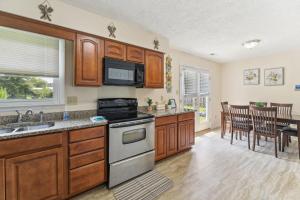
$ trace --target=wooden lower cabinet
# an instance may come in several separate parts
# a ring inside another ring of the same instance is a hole
[[[189,149],[195,142],[194,118],[194,114],[193,112],[187,113],[156,118],[155,145],[155,160],[157,161],[168,157],[182,151]]]
[[[156,127],[155,134],[155,160],[157,161],[162,159],[166,157],[167,155],[167,151],[166,147],[167,141],[167,130],[166,126],[158,126],[160,127]]]
[[[98,185],[99,185],[104,182],[105,182],[106,178],[105,171],[105,161],[103,160],[98,162],[97,162],[72,170],[70,170],[69,181],[70,185],[69,186],[69,191],[71,196],[80,193]]]
[[[175,122],[174,124],[170,124],[166,126],[166,138],[167,143],[166,148],[166,152],[167,156],[170,156],[177,153],[177,143],[178,139],[177,130],[177,125]]]
[[[185,121],[178,122],[178,151],[182,151],[188,149],[193,145],[194,145],[195,141],[194,121],[195,120],[187,120]]]
[[[0,200],[5,200],[5,161],[4,159],[0,159]]]
[[[63,147],[59,148],[56,148],[29,154],[22,155],[17,157],[7,159],[5,164],[6,168],[6,199],[9,200],[54,200],[63,198],[63,161]]]

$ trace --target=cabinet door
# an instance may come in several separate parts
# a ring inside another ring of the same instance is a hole
[[[0,159],[0,200],[5,200],[5,164],[4,159]]]
[[[156,127],[155,140],[155,159],[156,161],[161,159],[165,158],[167,154],[166,149],[167,140],[166,135],[166,126],[158,126],[160,127]]]
[[[100,39],[88,36],[77,34],[76,47],[76,60],[75,81],[75,85],[82,86],[100,86],[102,83],[102,70],[103,66],[104,48],[104,41]]]
[[[169,156],[177,153],[177,137],[178,139],[177,130],[177,124],[175,123],[173,124],[171,124],[167,125],[167,148],[166,146],[167,150],[167,156]]]
[[[146,50],[145,53],[145,87],[152,88],[164,88],[164,57],[162,53],[155,52]]]
[[[195,144],[195,137],[194,122],[195,124],[194,120],[188,120],[188,127],[189,141],[189,145],[191,146]]]
[[[127,60],[130,61],[140,63],[144,63],[144,49],[132,46],[127,46]]]
[[[178,123],[178,151],[181,151],[186,149],[189,148],[189,138],[188,129],[188,125],[187,121],[183,121]]]
[[[63,148],[54,148],[56,149],[47,150],[30,154],[20,156],[12,158],[6,160],[6,199],[13,200],[51,200],[62,199],[63,189]]]
[[[105,43],[105,56],[113,58],[122,60],[126,60],[126,46],[123,44],[116,42],[106,40]]]

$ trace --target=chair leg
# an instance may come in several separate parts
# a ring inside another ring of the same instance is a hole
[[[249,130],[247,134],[248,144],[248,148],[250,151],[250,132]]]
[[[266,143],[268,140],[267,135],[265,138]]]
[[[232,145],[233,141],[233,131],[231,129],[231,140],[230,144]]]
[[[285,134],[282,134],[282,152],[284,152],[285,145],[286,141],[286,137]]]
[[[239,131],[239,139],[242,140],[242,132]]]
[[[289,142],[290,144],[289,140],[289,136],[287,135],[286,135],[286,146],[289,147]]]
[[[259,145],[260,135],[257,135],[257,143],[258,147],[260,144]]]
[[[255,147],[256,141],[255,141],[257,136],[255,135],[257,134],[253,133],[253,143],[252,150],[255,151]]]
[[[279,151],[282,151],[281,144],[281,132],[278,137],[278,141]]]
[[[278,158],[277,151],[277,137],[274,138],[275,142],[275,157]]]
[[[236,140],[238,140],[238,131],[236,131]]]

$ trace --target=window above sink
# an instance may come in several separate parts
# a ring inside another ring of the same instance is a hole
[[[65,40],[53,37],[0,26],[0,101],[0,110],[11,110],[17,107],[34,106],[47,106],[64,104],[64,80],[65,58]]]

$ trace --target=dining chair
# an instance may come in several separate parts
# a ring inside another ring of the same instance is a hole
[[[256,102],[250,101],[249,104],[251,106],[257,106],[258,103],[260,103],[264,106],[262,107],[267,107],[268,103],[266,102]]]
[[[225,102],[221,102],[222,109],[223,113],[227,114],[225,115],[225,119],[223,120],[225,120],[223,124],[223,127],[222,127],[224,131],[225,132],[220,134],[222,134],[221,137],[223,138],[224,135],[222,135],[226,133],[226,129],[230,123],[229,109],[229,105],[227,101],[223,101]],[[229,131],[230,133],[230,128]]]
[[[282,117],[285,118],[292,118],[292,112],[293,104],[281,103],[270,103],[271,108],[272,107],[276,107],[277,109],[277,115]],[[277,127],[282,133],[283,128],[287,127],[291,124],[282,122],[277,122]],[[288,146],[291,141],[291,137],[289,135],[286,145]]]
[[[249,106],[239,105],[230,105],[229,109],[231,129],[231,145],[233,142],[233,137],[234,131],[236,134],[236,140],[238,136],[239,133],[241,140],[242,134],[240,133],[245,133],[247,134],[248,142],[248,147],[250,150],[250,133],[252,129],[249,118]]]
[[[274,138],[275,142],[275,155],[276,159],[278,157],[277,148],[278,145],[279,146],[279,150],[281,150],[281,141],[280,132],[277,128],[277,108],[275,107],[264,107],[266,108],[258,107],[252,107],[251,112],[253,127],[253,143],[252,150],[255,151],[255,140],[261,136],[264,136],[270,138]],[[278,142],[279,144],[277,145],[277,139],[278,137]]]
[[[290,136],[291,137],[297,137],[298,141],[298,146],[299,158],[300,160],[300,144],[298,134],[298,128],[300,127],[295,128],[288,126],[289,127],[285,127],[281,130],[282,134],[282,151],[284,152],[285,145],[286,146],[288,146]]]

